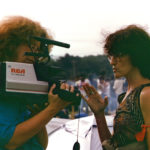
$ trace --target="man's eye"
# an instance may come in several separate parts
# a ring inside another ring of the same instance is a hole
[[[31,48],[33,52],[38,53],[40,52],[40,48],[36,47],[38,46],[31,45]]]
[[[36,47],[32,45],[31,44],[31,49],[34,49]]]

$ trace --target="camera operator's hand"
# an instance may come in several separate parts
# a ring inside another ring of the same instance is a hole
[[[84,84],[86,85],[83,85],[83,89],[84,89],[88,98],[86,98],[86,97],[82,95],[82,97],[87,103],[95,115],[96,115],[100,114],[104,112],[104,110],[108,104],[108,98],[106,97],[103,99],[99,93],[98,93],[94,87],[88,84]]]
[[[65,101],[60,98],[57,94],[53,94],[53,90],[54,90],[56,86],[54,83],[50,89],[48,96],[49,106],[55,109],[56,113],[57,112],[61,110],[73,102],[70,101]],[[67,85],[69,84],[63,83],[62,83],[60,87],[60,89],[66,90],[72,92],[74,92],[74,87],[72,86]]]

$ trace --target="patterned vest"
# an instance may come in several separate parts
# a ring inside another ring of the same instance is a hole
[[[114,133],[111,140],[113,145],[116,147],[118,147],[126,145],[137,141],[135,137],[135,134],[141,131],[141,125],[144,124],[144,121],[140,106],[140,94],[143,88],[147,86],[150,86],[150,82],[149,84],[144,84],[136,88],[132,91],[130,93],[122,103],[122,101],[125,95],[125,93],[124,93],[120,95],[119,94],[118,101],[120,104],[116,112],[116,115],[114,119]]]

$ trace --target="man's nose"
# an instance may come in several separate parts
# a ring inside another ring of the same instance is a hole
[[[111,65],[117,64],[116,63],[117,60],[116,57],[112,56],[110,58],[109,56],[109,61]]]

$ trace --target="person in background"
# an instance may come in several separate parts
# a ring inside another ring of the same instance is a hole
[[[99,82],[98,87],[101,93],[102,98],[105,98],[106,95],[109,99],[110,97],[110,84],[108,80],[107,82],[105,78],[103,75],[99,77]],[[106,109],[105,110],[105,114],[109,114],[110,110],[111,100],[110,102]]]
[[[110,105],[111,112],[110,110],[112,116],[113,115],[116,113],[117,106],[118,108],[118,103],[117,99],[118,95],[117,97],[115,90],[113,89],[114,83],[114,79],[111,79],[110,82],[110,95],[109,104],[111,100],[111,107]]]
[[[113,89],[114,89],[117,96],[124,92],[125,92],[124,89],[125,79],[121,78],[117,79],[116,78],[114,82]]]
[[[150,68],[149,70],[150,62],[149,60],[150,56],[150,37],[148,33],[144,28],[138,25],[130,25],[121,29],[120,29],[115,32],[108,35],[105,40],[104,47],[104,51],[108,58],[113,70],[115,78],[125,77],[128,83],[127,92],[119,95],[118,99],[119,105],[114,118],[114,131],[112,135],[108,129],[104,113],[104,111],[108,103],[108,97],[103,98],[96,90],[94,87],[87,84],[83,86],[88,96],[88,98],[83,97],[90,107],[94,114],[96,119],[99,134],[104,150],[150,150],[150,88]]]
[[[90,82],[91,85],[95,87],[95,89],[98,89],[98,79],[96,74],[94,73],[90,73],[88,78]]]
[[[103,77],[105,76],[100,76],[99,78],[99,82],[98,87],[100,91],[101,96],[104,98],[105,96],[109,96],[110,95],[109,91],[110,93],[110,86],[108,81],[105,81],[107,80]]]
[[[89,115],[89,107],[87,103],[82,99],[81,98],[80,107],[79,105],[80,113],[76,115],[76,118],[84,117]],[[89,83],[90,85],[90,81],[88,80],[87,79],[85,75],[83,74],[81,74],[79,78],[79,80],[74,84],[77,86],[83,96],[84,95],[86,98],[86,94],[83,88],[83,86],[85,83]]]
[[[45,126],[58,112],[70,104],[72,102],[67,102],[59,98],[59,96],[53,94],[53,91],[56,86],[54,83],[50,89],[48,96],[48,103],[43,110],[35,104],[33,109],[22,104],[21,99],[17,101],[10,96],[9,97],[5,96],[0,96],[0,150],[42,150],[46,149],[48,142],[48,137],[47,132]],[[29,45],[29,36],[36,36],[53,39],[53,38],[44,27],[43,27],[37,22],[22,16],[11,16],[0,22],[0,62],[9,61],[14,62],[29,63],[31,64],[35,62],[35,58],[32,56],[26,56],[24,52],[31,52],[31,47],[33,52],[38,53],[42,51],[41,47],[40,42],[35,41],[31,40]],[[60,88],[66,90],[70,90],[71,93],[75,89],[71,86],[70,88],[67,84],[63,83]],[[52,46],[49,46],[49,51],[51,50]]]

